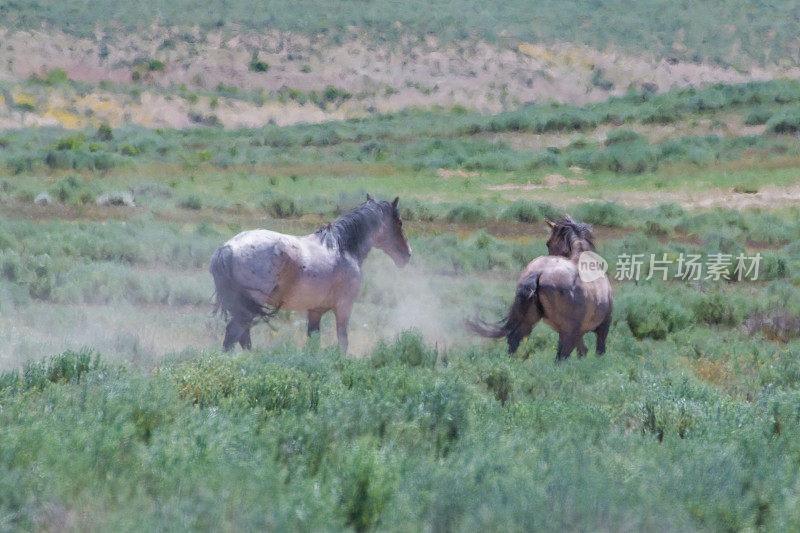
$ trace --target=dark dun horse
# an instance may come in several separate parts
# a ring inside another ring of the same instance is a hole
[[[480,320],[467,321],[468,327],[479,335],[492,338],[506,337],[509,353],[515,353],[522,339],[528,336],[537,322],[541,319],[559,334],[557,361],[569,357],[575,347],[579,354],[582,358],[588,351],[583,341],[584,333],[595,332],[597,337],[596,350],[599,356],[603,354],[611,320],[612,302],[612,292],[607,276],[601,271],[592,277],[594,281],[584,281],[579,274],[578,263],[581,253],[594,250],[590,225],[575,222],[568,214],[555,223],[546,220],[552,231],[547,244],[549,255],[536,258],[524,270],[519,280],[514,301],[507,316],[497,324],[488,324]]]
[[[213,254],[210,266],[216,289],[215,312],[221,310],[226,317],[230,316],[223,344],[224,350],[230,350],[237,342],[245,349],[251,349],[250,327],[256,317],[268,317],[280,309],[301,311],[307,310],[309,335],[318,332],[322,315],[332,309],[335,315],[338,339],[342,353],[348,349],[347,328],[352,308],[362,280],[362,263],[373,246],[384,250],[400,268],[408,263],[411,253],[397,208],[399,197],[392,202],[374,200],[367,194],[367,201],[335,221],[306,236],[298,237],[265,230],[245,231],[232,238]]]

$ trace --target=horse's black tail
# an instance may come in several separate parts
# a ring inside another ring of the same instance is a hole
[[[229,314],[236,318],[246,319],[256,317],[270,317],[278,310],[260,304],[248,294],[244,288],[232,278],[232,264],[233,254],[231,248],[226,245],[217,249],[212,256],[209,270],[213,277],[215,285],[214,305],[213,314],[220,312],[226,319]]]
[[[494,324],[488,323],[480,319],[466,320],[466,324],[469,329],[478,335],[489,338],[496,338],[507,337],[509,353],[515,353],[522,339],[529,334],[533,323],[525,319],[532,305],[537,305],[540,317],[543,313],[538,293],[539,272],[535,272],[519,285],[516,292],[514,301],[506,317]]]

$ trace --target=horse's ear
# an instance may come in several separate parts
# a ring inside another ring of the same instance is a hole
[[[565,213],[565,219],[569,222],[570,222],[574,223],[575,222],[573,218],[569,214]]]
[[[556,224],[550,220],[546,218],[544,219],[546,223],[552,230],[553,227],[554,229]]]
[[[369,193],[367,193],[366,196],[366,200],[367,202],[372,201],[373,201],[373,199]]]
[[[396,209],[398,205],[399,200],[399,196],[398,196],[393,200],[392,205],[392,206]]]

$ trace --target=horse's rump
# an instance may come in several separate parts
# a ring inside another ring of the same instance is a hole
[[[226,319],[229,314],[236,318],[245,319],[256,317],[268,317],[274,315],[277,309],[260,303],[249,294],[248,289],[235,280],[233,276],[233,268],[234,256],[230,245],[224,245],[216,250],[211,258],[210,269],[215,285],[214,306],[213,313],[220,312]]]

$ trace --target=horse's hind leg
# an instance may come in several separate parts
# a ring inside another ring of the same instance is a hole
[[[597,336],[596,349],[596,353],[599,355],[604,355],[606,348],[606,339],[609,332],[610,327],[611,323],[611,314],[609,314],[598,327],[594,330]]]
[[[522,340],[526,338],[531,332],[533,328],[542,317],[540,310],[533,300],[536,296],[528,292],[525,299],[521,300],[518,288],[518,293],[509,315],[509,324],[514,326],[507,335],[508,351],[509,354],[514,354],[517,350]]]
[[[252,346],[250,332],[250,325],[248,325],[239,339],[239,343],[243,349],[247,350],[251,350]]]
[[[514,354],[517,350],[522,340],[528,336],[531,332],[535,323],[530,322],[523,320],[517,324],[517,326],[507,335],[508,351],[509,354]]]
[[[560,361],[568,358],[578,343],[581,339],[578,331],[571,331],[567,332],[563,332],[559,334],[559,340],[556,360]]]
[[[232,317],[226,328],[226,334],[223,343],[223,347],[224,351],[228,351],[232,349],[237,342],[245,349],[250,350],[252,346],[251,342],[250,331],[252,323],[252,317]]]
[[[225,337],[223,343],[223,351],[230,351],[234,346],[242,337],[245,332],[245,329],[236,318],[232,318],[227,325]]]

